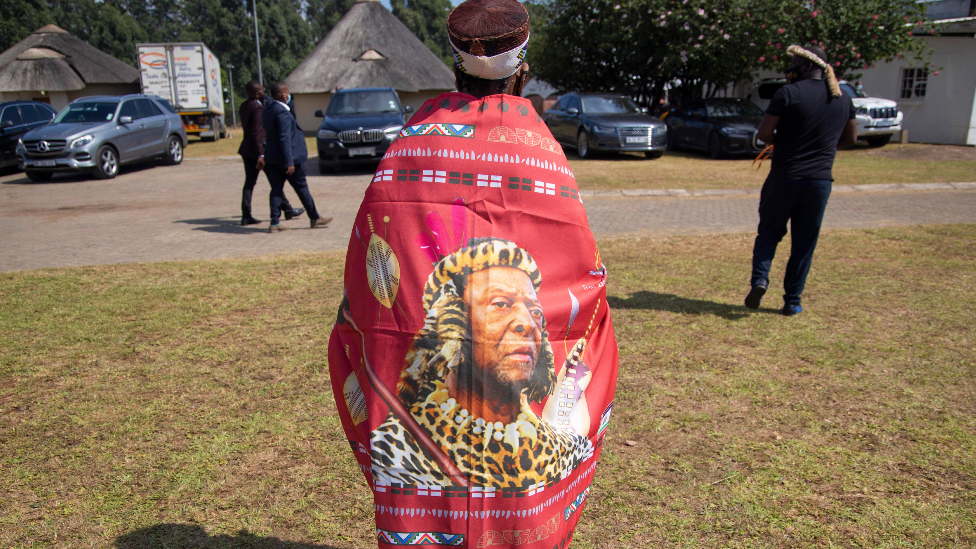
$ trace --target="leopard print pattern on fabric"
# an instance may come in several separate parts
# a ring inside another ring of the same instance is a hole
[[[528,489],[534,485],[559,481],[593,454],[593,445],[587,437],[557,430],[541,419],[524,402],[517,420],[507,425],[485,423],[479,418],[463,414],[462,407],[449,397],[447,389],[441,381],[425,384],[418,400],[409,408],[412,415],[475,486]],[[449,478],[432,459],[426,456],[415,439],[396,418],[390,415],[371,435],[372,470],[375,482],[384,485],[396,484],[427,486],[452,484]]]

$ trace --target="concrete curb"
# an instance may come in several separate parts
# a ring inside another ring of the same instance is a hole
[[[699,197],[759,195],[761,191],[758,187],[748,189],[700,189],[696,190],[676,189],[633,189],[611,190],[581,190],[579,194],[583,197],[689,197]],[[924,183],[890,184],[846,185],[833,185],[832,191],[838,193],[854,192],[859,193],[905,191],[967,190],[976,190],[976,182],[957,182],[955,183]]]

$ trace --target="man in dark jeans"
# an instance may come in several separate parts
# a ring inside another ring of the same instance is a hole
[[[794,56],[786,74],[788,83],[774,94],[756,136],[768,144],[774,144],[771,170],[762,188],[759,208],[760,220],[753,252],[752,287],[744,302],[747,307],[757,310],[768,287],[769,271],[778,244],[787,232],[787,222],[791,223],[791,252],[784,278],[784,304],[782,314],[792,316],[802,311],[800,298],[811,264],[832,184],[832,168],[837,149],[849,147],[856,142],[857,129],[854,107],[849,97],[841,92],[824,50],[815,46],[804,48],[794,45],[786,50]]]
[[[249,99],[242,104],[239,110],[239,118],[242,124],[243,134],[243,139],[238,151],[244,163],[245,173],[245,180],[242,196],[242,218],[241,225],[250,225],[261,223],[252,216],[251,203],[253,189],[256,184],[258,175],[263,168],[264,162],[264,147],[265,135],[262,123],[262,115],[265,97],[263,85],[254,79],[246,85],[246,91]],[[304,212],[304,208],[295,210],[284,197],[281,207],[287,220],[299,215]]]
[[[304,164],[308,157],[304,133],[298,124],[288,105],[289,89],[287,85],[281,82],[271,85],[271,94],[273,101],[263,110],[263,124],[265,132],[265,146],[264,169],[272,188],[270,198],[271,219],[270,232],[282,231],[288,229],[279,224],[284,185],[286,181],[291,185],[308,213],[311,228],[324,228],[332,218],[320,217],[307,185]]]

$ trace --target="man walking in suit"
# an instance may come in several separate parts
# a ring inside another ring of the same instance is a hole
[[[245,179],[242,198],[242,218],[241,225],[250,225],[260,223],[251,213],[251,202],[253,190],[256,184],[258,175],[264,166],[264,148],[265,134],[262,122],[262,116],[265,97],[263,84],[253,79],[245,88],[249,99],[240,106],[239,115],[243,130],[243,140],[239,148],[238,153],[243,159],[245,171]],[[294,209],[284,197],[281,206],[287,220],[302,214],[306,209]]]
[[[273,101],[262,112],[265,133],[264,168],[272,188],[270,198],[271,220],[270,233],[288,229],[279,225],[285,180],[291,185],[308,213],[311,228],[324,228],[332,217],[320,217],[307,185],[304,164],[308,157],[304,133],[298,124],[288,105],[289,91],[288,85],[280,82],[272,85],[270,90]]]

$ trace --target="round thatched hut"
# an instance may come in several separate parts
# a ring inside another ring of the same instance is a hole
[[[326,108],[333,92],[338,89],[366,87],[392,87],[397,91],[402,103],[417,109],[428,99],[455,88],[454,73],[402,23],[376,0],[359,0],[346,14],[313,51],[285,80],[294,99],[297,118],[302,128],[311,133],[319,127],[319,120],[314,117],[315,110]]]
[[[0,101],[21,99],[42,101],[59,110],[78,97],[97,95],[119,95],[140,92],[139,70],[101,51],[54,25],[47,25],[0,54]]]

